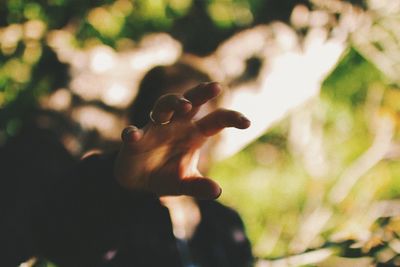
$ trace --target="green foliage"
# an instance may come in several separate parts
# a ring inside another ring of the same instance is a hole
[[[281,257],[292,253],[293,240],[301,231],[302,220],[309,210],[317,207],[329,210],[332,214],[320,235],[321,241],[314,240],[314,245],[321,246],[328,243],[333,235],[355,220],[354,208],[365,205],[366,200],[371,205],[375,200],[395,198],[399,196],[400,185],[399,180],[400,171],[398,162],[384,159],[363,174],[341,203],[331,203],[330,193],[345,170],[354,164],[372,145],[376,129],[371,125],[373,118],[384,111],[395,115],[399,106],[387,100],[397,96],[397,90],[389,87],[378,70],[353,49],[350,49],[323,84],[320,98],[309,108],[314,122],[322,123],[323,131],[323,150],[326,155],[326,161],[328,168],[324,177],[314,177],[308,170],[302,154],[294,150],[290,144],[290,117],[280,122],[244,150],[231,158],[217,164],[212,170],[212,176],[217,178],[224,188],[223,201],[237,209],[243,217],[256,254],[268,258]],[[381,93],[384,100],[373,107],[371,103],[371,94]],[[340,255],[346,256],[351,249],[349,244],[344,244]],[[359,251],[359,255],[367,255],[368,253]],[[276,237],[275,243],[270,242]]]
[[[145,34],[152,32],[165,31],[180,39],[184,43],[186,50],[196,53],[207,53],[215,49],[219,42],[237,30],[253,23],[254,13],[262,1],[258,0],[245,1],[241,0],[230,1],[160,0],[78,1],[54,0],[49,1],[12,0],[0,2],[0,27],[8,31],[9,38],[0,39],[0,136],[13,134],[17,132],[16,121],[21,121],[28,111],[37,104],[38,98],[45,93],[66,85],[67,67],[60,63],[47,42],[48,35],[51,31],[67,27],[73,32],[73,44],[83,47],[99,42],[117,48],[119,41],[125,38],[137,40]],[[33,26],[35,31],[40,31],[34,37],[27,36],[27,29],[29,25]]]
[[[375,83],[382,83],[383,78],[382,75],[377,68],[363,57],[353,48],[349,50],[330,76],[326,79],[323,85],[322,94],[327,97],[332,101],[343,103],[352,107],[355,107],[359,104],[364,102],[369,87]]]

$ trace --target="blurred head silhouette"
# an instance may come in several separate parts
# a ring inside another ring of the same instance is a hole
[[[202,82],[210,82],[210,77],[206,74],[189,65],[182,63],[177,63],[170,66],[158,66],[150,70],[144,77],[140,85],[138,94],[131,106],[129,110],[129,122],[140,128],[146,125],[149,120],[149,114],[154,104],[159,97],[165,94],[174,93],[182,93],[186,90],[191,88]]]

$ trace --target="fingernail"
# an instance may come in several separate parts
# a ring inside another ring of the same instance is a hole
[[[250,120],[243,116],[242,117],[241,115],[240,120],[242,123],[246,123],[250,124]]]
[[[134,126],[130,126],[126,128],[122,131],[122,132],[121,136],[122,140],[127,140],[128,136],[129,138],[130,133],[134,132],[132,131],[137,131],[138,129],[138,128]]]
[[[218,87],[218,88],[222,86],[221,85],[220,83],[215,81],[210,81],[212,82],[209,82],[205,85],[209,86],[214,85]]]
[[[206,87],[214,85],[220,86],[221,85],[217,82],[215,81],[211,81],[209,82],[205,82],[201,84],[203,87]]]
[[[183,98],[179,98],[178,101],[185,104],[192,104],[190,101],[185,98],[181,97]]]
[[[215,198],[216,199],[220,197],[222,193],[222,188],[219,188],[219,192]]]
[[[203,88],[207,86],[210,82],[202,82],[198,84],[198,87]]]

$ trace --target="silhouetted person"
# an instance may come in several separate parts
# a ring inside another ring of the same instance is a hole
[[[198,198],[211,199],[218,197],[221,191],[216,183],[196,172],[196,162],[193,156],[209,137],[226,127],[247,128],[250,122],[239,113],[232,111],[217,111],[197,120],[193,119],[200,107],[218,94],[221,89],[216,83],[203,84],[176,97],[161,97],[152,109],[152,120],[142,129],[130,126],[123,131],[123,142],[118,155],[92,156],[76,163],[57,141],[40,130],[30,128],[1,148],[0,154],[2,175],[1,180],[2,190],[0,226],[2,266],[15,266],[33,256],[50,259],[60,266],[181,266],[181,261],[177,249],[167,209],[160,204],[158,197],[164,195],[190,195]],[[125,261],[117,262],[123,255],[129,255],[132,259],[129,263]]]
[[[243,223],[237,212],[232,209],[212,200],[198,200],[192,199],[197,206],[200,212],[201,219],[198,225],[194,225],[195,231],[188,239],[178,243],[183,260],[186,261],[187,265],[194,264],[197,266],[217,267],[232,266],[250,266],[252,263],[251,245],[246,235]],[[149,71],[142,81],[140,85],[138,94],[129,111],[130,119],[131,124],[142,127],[148,123],[150,119],[148,115],[157,99],[162,95],[171,94],[182,94],[186,89],[200,83],[210,82],[209,76],[191,66],[181,63],[170,66],[162,66],[156,67]],[[202,147],[199,166],[202,173],[206,174],[208,170],[210,162],[209,157],[211,152],[210,145]],[[204,113],[218,108],[219,104],[216,98],[204,104],[202,108]],[[192,201],[187,198],[179,201]],[[188,214],[185,216],[192,216]]]

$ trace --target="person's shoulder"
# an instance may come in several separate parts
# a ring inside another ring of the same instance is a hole
[[[201,214],[203,218],[215,218],[219,220],[226,220],[237,223],[242,224],[242,220],[238,212],[234,209],[214,200],[198,200],[197,203],[199,207]]]

